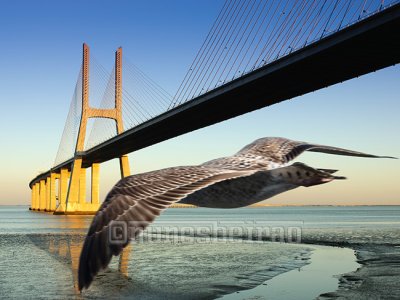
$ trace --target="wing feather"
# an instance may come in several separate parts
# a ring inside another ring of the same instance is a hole
[[[209,168],[202,166],[193,166],[191,167],[176,167],[127,177],[119,181],[109,193],[93,219],[82,248],[79,265],[79,289],[88,288],[97,273],[108,265],[113,255],[118,255],[126,245],[152,222],[158,216],[173,203],[179,201],[191,193],[217,182],[242,176],[248,176],[250,172],[242,172]],[[112,241],[109,234],[118,229],[119,222],[125,222],[127,231],[119,233],[126,234],[121,241]]]
[[[247,160],[248,164],[253,168],[255,163],[258,163],[264,159],[268,161],[271,161],[282,165],[289,162],[301,154],[305,151],[316,152],[320,152],[330,154],[374,158],[391,158],[395,159],[395,157],[385,156],[379,156],[337,147],[315,144],[299,141],[295,141],[283,138],[276,137],[272,138],[268,137],[259,139],[248,145],[238,152],[234,157],[246,157],[253,158]]]

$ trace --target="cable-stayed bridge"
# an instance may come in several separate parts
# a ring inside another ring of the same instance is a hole
[[[226,0],[220,12],[175,95],[170,95],[122,56],[122,49],[117,49],[114,68],[110,75],[96,60],[90,59],[88,45],[83,46],[83,60],[61,141],[54,165],[51,169],[35,177],[29,184],[32,191],[32,202],[31,209],[59,213],[87,213],[96,211],[99,205],[99,164],[114,158],[119,158],[122,178],[130,174],[127,154],[173,137],[270,105],[399,63],[400,59],[400,1],[356,0],[288,0],[284,1],[264,0],[257,1],[243,0],[230,1]],[[91,168],[91,200],[86,200],[86,168]],[[97,109],[90,105],[94,99],[102,99]]]

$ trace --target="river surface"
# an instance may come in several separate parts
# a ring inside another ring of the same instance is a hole
[[[114,257],[109,268],[98,276],[90,288],[81,295],[76,290],[76,274],[80,248],[93,216],[54,216],[50,214],[29,211],[27,206],[0,206],[0,273],[0,298],[26,298],[45,299],[88,298],[190,299],[213,299],[225,296],[231,299],[253,299],[256,294],[258,298],[269,295],[266,299],[278,299],[275,295],[283,295],[279,287],[290,293],[306,299],[315,298],[316,294],[335,290],[337,286],[337,275],[354,270],[356,266],[353,250],[334,247],[318,247],[302,244],[304,240],[310,239],[310,231],[314,237],[326,238],[325,232],[339,232],[346,241],[360,239],[359,232],[383,232],[390,235],[387,230],[400,228],[400,206],[340,207],[267,207],[224,210],[200,208],[178,208],[166,210],[146,232],[134,243],[132,249],[120,260]],[[309,277],[315,274],[321,283],[313,281],[318,288],[314,295],[302,284],[293,284]]]

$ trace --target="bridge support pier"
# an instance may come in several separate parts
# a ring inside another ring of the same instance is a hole
[[[46,205],[44,209],[45,211],[49,211],[50,209],[50,203],[51,187],[51,178],[50,176],[46,178],[46,183],[45,181],[46,189]]]
[[[79,204],[85,204],[86,202],[86,168],[81,168],[80,176],[79,181]]]
[[[54,214],[63,214],[66,208],[66,203],[68,187],[68,183],[70,175],[70,171],[66,168],[62,168],[60,171],[59,178],[59,187],[58,185],[59,190],[58,195],[58,199],[59,203],[54,212]]]
[[[94,180],[92,180],[92,197],[96,188],[93,187],[93,182],[97,186],[97,192],[95,192],[95,196],[97,193],[97,201],[89,203],[86,202],[86,169],[82,167],[82,158],[78,158],[74,160],[73,165],[71,172],[71,176],[67,194],[66,199],[65,205],[59,205],[60,209],[55,214],[94,214],[98,209],[100,204],[99,201],[99,193],[98,188],[99,184],[98,179],[98,164],[96,164],[95,170],[92,169],[92,175],[95,174],[97,178]]]
[[[129,176],[130,176],[130,171],[129,160],[127,155],[124,155],[119,158],[120,163],[120,167],[121,177],[122,178]]]
[[[79,211],[79,190],[80,186],[81,170],[82,158],[78,158],[74,160],[71,172],[71,176],[68,190],[67,195],[66,207],[65,212],[73,212],[77,210],[78,209]]]
[[[48,209],[49,211],[54,212],[56,208],[56,180],[60,178],[59,174],[53,173],[51,173],[50,178],[50,201]]]
[[[40,182],[39,182],[37,183],[36,184],[36,192],[35,190],[36,196],[36,210],[39,211],[40,209]]]
[[[37,188],[37,184],[35,184],[32,186],[31,195],[31,210],[37,210],[38,206],[37,208],[37,194],[36,190]]]
[[[58,174],[54,173],[50,173],[50,175],[46,180],[46,206],[45,211],[50,212],[54,212],[56,208],[56,195],[55,190],[56,178],[59,177]]]
[[[35,199],[34,186],[32,186],[31,191],[31,207],[30,205],[29,210],[34,210],[35,203]]]
[[[40,211],[44,211],[46,207],[46,186],[44,178],[43,180],[40,180],[39,191],[39,197],[40,201],[39,208]]]
[[[100,165],[97,163],[93,164],[91,168],[91,202],[86,202],[86,168],[82,168],[82,159],[79,158],[74,161],[74,163],[71,173],[66,168],[61,171],[59,188],[60,188],[59,196],[60,198],[60,204],[53,214],[94,214],[98,209],[100,205],[99,186],[99,173]],[[68,185],[68,179],[70,180]]]
[[[100,166],[98,163],[94,163],[91,168],[91,200],[92,204],[97,205],[101,204],[100,203],[100,201],[99,184],[100,184],[99,179],[99,174]]]

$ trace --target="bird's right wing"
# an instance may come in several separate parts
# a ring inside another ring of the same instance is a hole
[[[99,270],[104,269],[109,263],[113,255],[118,255],[131,239],[135,237],[149,225],[161,212],[172,204],[179,201],[194,192],[217,182],[248,175],[253,172],[221,170],[201,166],[191,166],[189,167],[176,167],[130,176],[120,180],[111,190],[96,214],[92,222],[82,248],[79,265],[79,289],[87,288]]]

